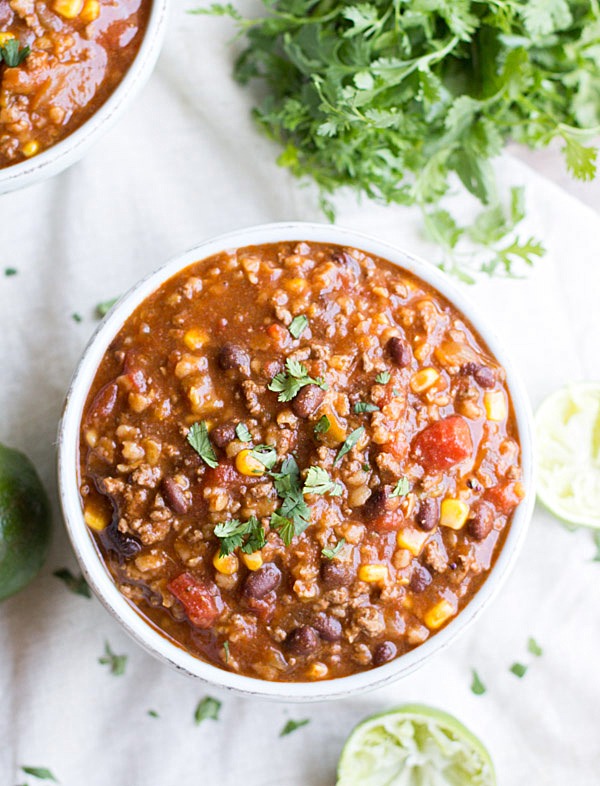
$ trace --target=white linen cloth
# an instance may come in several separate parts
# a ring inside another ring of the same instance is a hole
[[[19,275],[0,278],[0,440],[23,450],[36,462],[54,502],[54,538],[50,556],[39,578],[22,593],[0,605],[0,785],[37,782],[19,772],[20,765],[49,767],[64,786],[239,786],[334,786],[336,761],[346,735],[361,717],[405,701],[427,702],[458,715],[490,747],[502,786],[597,786],[600,782],[600,617],[600,569],[588,531],[570,532],[538,507],[518,565],[495,602],[461,638],[414,675],[381,692],[309,707],[239,699],[172,672],[139,649],[98,603],[69,593],[51,572],[65,565],[78,572],[56,505],[54,437],[63,397],[78,356],[94,327],[94,304],[118,294],[171,256],[216,233],[255,223],[291,219],[321,220],[312,190],[303,189],[273,162],[278,149],[257,132],[249,113],[254,96],[230,79],[232,52],[226,45],[232,29],[226,21],[187,16],[182,3],[173,8],[165,47],[155,74],[125,118],[77,165],[49,182],[0,198],[0,268],[16,266]],[[528,218],[522,233],[540,236],[549,251],[526,281],[482,281],[469,291],[514,354],[534,404],[568,379],[599,378],[600,219],[595,213],[507,155],[498,166],[503,182],[527,186]],[[440,253],[421,238],[419,218],[413,211],[342,200],[338,222],[382,237],[435,261]],[[207,693],[223,700],[220,720],[193,725],[194,707]],[[114,677],[98,662],[106,639],[116,652],[129,655],[125,676]],[[281,740],[278,734],[287,719],[311,718],[310,724]],[[470,693],[471,668],[476,668],[488,689],[482,697]],[[543,657],[534,659],[525,649],[530,634],[543,645]],[[515,660],[530,664],[520,681],[508,669]],[[463,200],[467,216],[473,210],[469,200]]]

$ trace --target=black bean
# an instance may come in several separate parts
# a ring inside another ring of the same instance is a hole
[[[487,366],[480,366],[473,374],[475,380],[480,387],[485,388],[492,388],[495,386],[496,378],[492,369]]]
[[[318,633],[323,640],[330,642],[339,641],[342,637],[342,626],[339,620],[334,617],[321,613],[315,620],[313,623],[313,627]]]
[[[236,438],[235,428],[233,424],[225,423],[213,428],[210,433],[210,439],[218,448],[224,448]]]
[[[174,513],[181,515],[187,513],[189,509],[189,502],[185,495],[183,490],[179,484],[171,477],[165,477],[161,484],[161,488],[162,494],[167,505],[171,508]]]
[[[267,563],[257,571],[249,573],[245,581],[243,592],[247,596],[251,598],[260,599],[264,598],[267,594],[277,588],[281,581],[281,573],[278,567],[273,563]]]
[[[433,498],[426,498],[421,501],[417,512],[415,518],[417,525],[424,531],[428,532],[433,530],[437,525],[439,518],[439,510],[437,500]]]
[[[429,571],[424,566],[417,564],[414,568],[409,584],[409,589],[416,593],[423,592],[432,581],[432,577]]]
[[[370,520],[376,519],[384,514],[388,508],[389,500],[389,487],[384,486],[374,490],[363,506],[363,513],[366,518]]]
[[[138,555],[142,547],[141,542],[136,538],[120,531],[116,523],[112,523],[103,531],[103,541],[107,549],[115,552],[121,557],[128,560]]]
[[[392,642],[386,641],[377,645],[374,650],[372,661],[375,666],[379,666],[393,659],[397,653],[397,646]]]
[[[287,636],[286,643],[292,653],[299,655],[305,655],[310,653],[318,647],[318,637],[316,632],[311,626],[303,625],[292,630]]]
[[[232,343],[226,343],[220,349],[218,353],[218,364],[224,370],[236,370],[243,373],[246,377],[250,375],[250,359],[248,353],[241,347]]]
[[[348,586],[351,582],[353,577],[353,573],[347,565],[336,560],[328,560],[322,563],[320,572],[322,581],[327,588],[336,588],[344,586]]]
[[[412,361],[412,351],[410,346],[407,341],[399,337],[393,336],[388,340],[386,347],[393,363],[400,368],[404,368],[410,365]]]
[[[325,395],[325,391],[317,385],[310,384],[303,387],[291,402],[291,408],[296,416],[302,418],[309,418],[316,411],[323,401]]]
[[[481,501],[474,505],[469,519],[467,523],[467,533],[474,539],[480,541],[487,537],[493,528],[495,515],[495,509],[489,502]]]

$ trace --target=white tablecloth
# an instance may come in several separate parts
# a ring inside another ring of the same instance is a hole
[[[406,700],[428,702],[455,713],[490,746],[502,786],[597,786],[600,782],[600,670],[600,564],[591,561],[594,551],[589,532],[570,532],[538,508],[519,564],[496,601],[465,635],[416,674],[381,692],[333,703],[300,707],[237,699],[172,672],[137,648],[97,602],[70,594],[51,573],[64,565],[77,571],[56,504],[53,442],[62,399],[76,360],[95,325],[94,304],[118,294],[174,254],[218,232],[258,222],[320,218],[311,189],[302,189],[273,163],[277,150],[255,130],[249,115],[253,95],[230,80],[231,53],[224,44],[232,31],[225,21],[186,16],[182,6],[175,6],[159,69],[127,115],[81,163],[49,182],[0,199],[0,268],[16,267],[19,275],[0,278],[0,440],[26,451],[36,463],[54,501],[54,538],[50,557],[39,578],[19,595],[0,605],[0,785],[36,781],[18,774],[20,765],[48,766],[64,786],[239,786],[333,786],[336,761],[344,738],[362,716]],[[549,252],[526,281],[484,281],[470,290],[513,351],[534,404],[566,380],[599,377],[600,220],[594,212],[508,156],[499,165],[503,181],[527,185],[528,231],[542,238]],[[339,223],[366,230],[435,260],[438,252],[421,238],[418,217],[408,209],[378,207],[341,199]],[[207,693],[223,700],[220,720],[193,725],[194,706]],[[128,654],[126,674],[117,678],[97,662],[107,639],[116,653]],[[282,740],[277,735],[287,719],[311,718],[310,724]],[[476,668],[488,689],[484,696],[470,692],[471,668]],[[525,651],[530,634],[542,644],[545,654],[536,660]],[[531,664],[522,681],[508,671],[514,660]]]

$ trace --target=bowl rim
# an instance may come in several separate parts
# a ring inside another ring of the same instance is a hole
[[[111,127],[145,84],[151,73],[159,56],[165,32],[168,14],[169,0],[152,0],[147,22],[140,45],[126,72],[117,86],[100,107],[76,129],[56,143],[29,159],[0,168],[0,194],[23,188],[45,178],[58,173],[80,159],[101,135]]]
[[[248,227],[213,237],[178,255],[134,284],[118,301],[93,333],[76,367],[66,397],[58,431],[58,456],[57,461],[59,497],[66,526],[74,551],[87,581],[108,611],[144,649],[178,670],[218,687],[261,698],[299,702],[318,701],[347,696],[378,688],[409,674],[451,643],[461,631],[474,621],[497,593],[514,564],[525,538],[534,503],[531,406],[523,384],[508,354],[495,334],[486,324],[469,298],[436,266],[370,235],[339,226],[308,222],[283,222]],[[324,242],[353,247],[382,258],[416,275],[443,295],[466,317],[506,371],[506,383],[511,396],[520,441],[523,481],[528,493],[516,510],[503,547],[484,583],[464,609],[447,625],[418,647],[380,667],[344,677],[315,682],[271,682],[230,672],[195,657],[170,641],[140,615],[120,592],[102,561],[82,515],[77,478],[79,424],[88,391],[100,361],[111,341],[135,308],[168,279],[194,262],[230,249],[286,241]]]

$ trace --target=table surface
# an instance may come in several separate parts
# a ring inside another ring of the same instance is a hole
[[[94,304],[119,294],[171,256],[215,234],[242,226],[276,220],[321,220],[311,188],[302,188],[273,163],[278,150],[257,132],[249,116],[253,95],[230,80],[231,52],[225,44],[232,31],[223,21],[187,17],[180,3],[173,10],[165,48],[152,79],[122,121],[104,137],[81,163],[51,181],[0,199],[1,267],[17,267],[18,276],[0,278],[0,440],[25,450],[35,462],[52,496],[55,536],[48,561],[35,583],[0,606],[0,784],[11,786],[26,781],[20,766],[48,766],[64,786],[180,786],[238,786],[333,786],[336,760],[347,733],[362,716],[405,701],[423,701],[455,713],[490,746],[502,786],[598,786],[600,761],[598,653],[600,649],[600,570],[589,531],[569,531],[538,507],[517,566],[497,599],[467,632],[415,674],[384,691],[313,706],[295,706],[241,699],[176,674],[136,647],[96,600],[73,595],[51,574],[58,568],[77,569],[58,511],[54,473],[55,433],[63,397],[79,354],[95,328]],[[527,192],[527,218],[521,232],[541,238],[548,252],[524,280],[482,280],[470,289],[470,295],[510,349],[534,404],[570,379],[600,379],[598,294],[600,289],[600,184],[576,185],[565,179],[557,151],[534,153],[513,149],[496,163],[501,185],[524,184]],[[340,196],[338,223],[370,232],[436,261],[440,252],[424,240],[418,217],[411,209],[382,207]],[[222,700],[220,720],[194,725],[194,706],[208,693]],[[106,642],[128,658],[125,675],[116,677],[98,662]],[[311,722],[288,737],[279,738],[279,731],[289,717]],[[476,669],[488,690],[480,697],[470,692],[472,669]],[[536,659],[525,649],[529,635],[541,642],[544,655]],[[529,665],[520,681],[508,669],[517,660]],[[463,199],[466,216],[472,215],[472,203]]]

